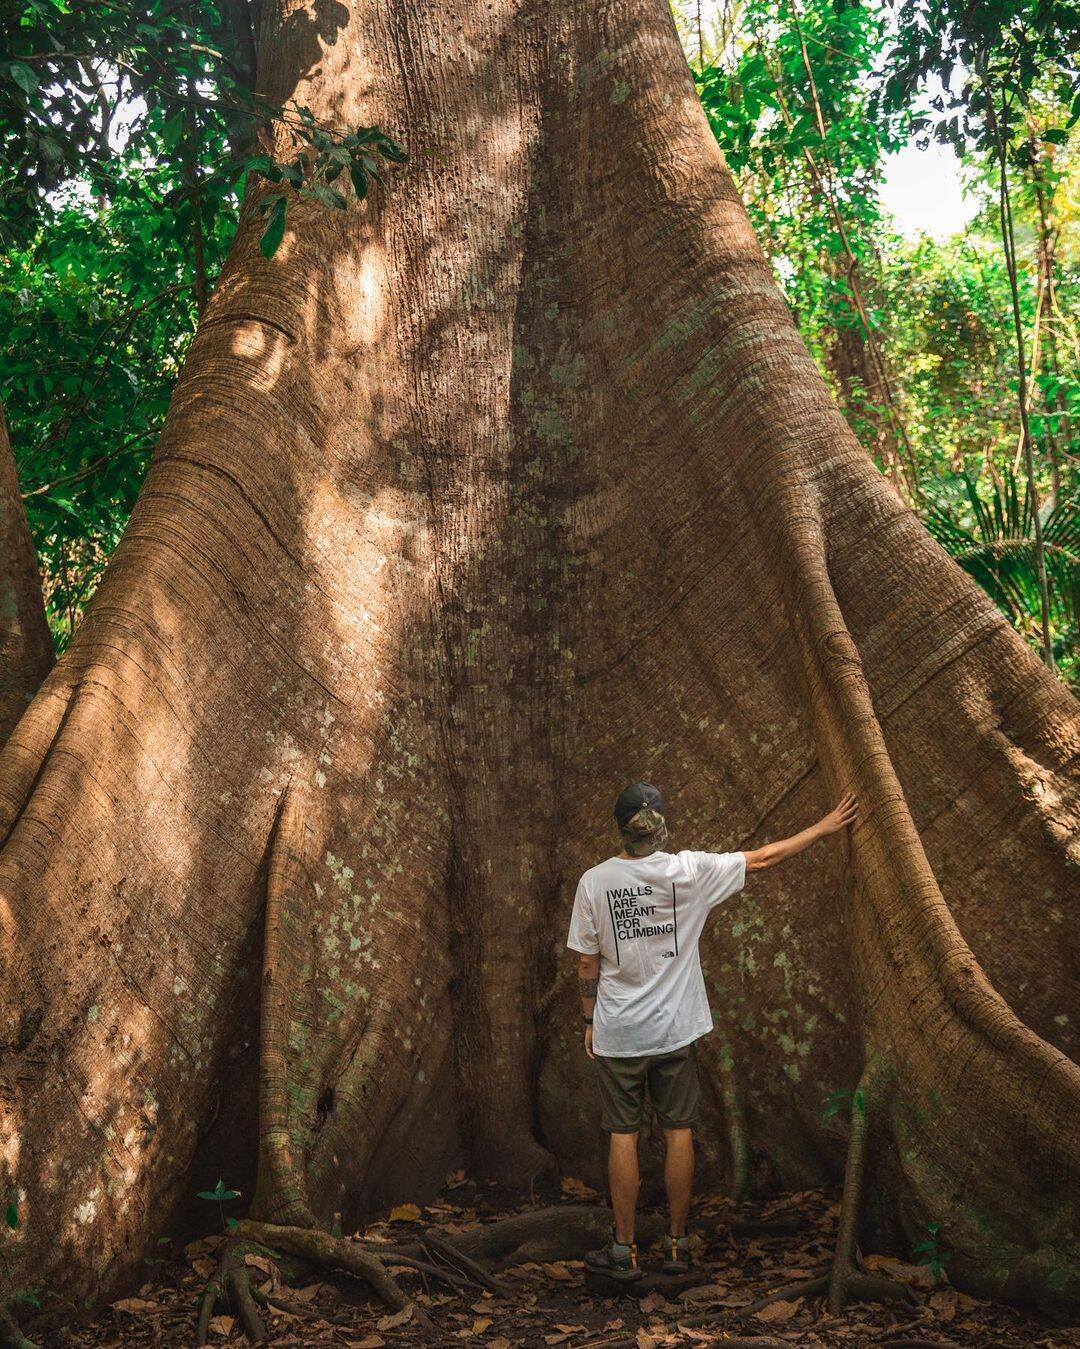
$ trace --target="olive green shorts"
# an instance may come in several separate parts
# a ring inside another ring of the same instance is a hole
[[[646,1087],[662,1129],[691,1128],[696,1122],[699,1094],[699,1086],[695,1045],[691,1044],[669,1053],[657,1056],[627,1057],[595,1057],[594,1061],[601,1108],[602,1127],[608,1133],[637,1133],[644,1125]]]

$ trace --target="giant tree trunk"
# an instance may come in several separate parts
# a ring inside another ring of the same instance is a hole
[[[0,408],[0,747],[29,704],[56,657],[46,618],[38,568],[2,408]]]
[[[838,1177],[845,1144],[821,1115],[825,1096],[853,1085],[871,1055],[895,1082],[867,1158],[870,1234],[903,1242],[936,1219],[969,1286],[1075,1306],[1079,1077],[1075,894],[1077,708],[980,592],[929,538],[853,440],[796,335],[698,105],[664,0],[521,4],[512,0],[358,3],[282,10],[263,33],[264,89],[344,125],[377,120],[408,140],[414,160],[378,208],[333,212],[294,202],[284,244],[264,262],[251,209],[192,346],[154,463],[124,539],[75,640],[15,733],[0,767],[5,1020],[2,1157],[25,1213],[12,1260],[77,1298],[93,1299],[128,1277],[180,1198],[219,1175],[246,1188],[259,1153],[259,1216],[300,1222],[430,1191],[455,1159],[526,1184],[550,1163],[594,1175],[599,1140],[562,945],[575,875],[610,849],[610,801],[627,779],[657,779],[678,808],[676,845],[740,848],[795,828],[848,786],[865,802],[849,854],[821,849],[760,881],[710,925],[704,954],[719,1030],[704,1043],[710,1096],[704,1131],[723,1162],[724,1098],[740,1103],[757,1172],[791,1185]],[[256,1136],[256,1045],[264,1062]]]

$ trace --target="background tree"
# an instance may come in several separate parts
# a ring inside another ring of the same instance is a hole
[[[1056,221],[1075,215],[1076,70],[1065,35],[1075,23],[1067,6],[1030,15],[1024,5],[985,6],[967,20],[960,7],[747,4],[697,73],[703,101],[805,337],[862,442],[926,518],[942,508],[954,512],[960,529],[974,525],[964,477],[974,471],[988,503],[1000,491],[1005,469],[1022,467],[1019,351],[1033,376],[1024,407],[1032,426],[1033,476],[1045,509],[1031,520],[1032,531],[1063,490],[1068,514],[1076,511],[1074,419],[1068,411],[1077,397],[1075,244],[1066,232],[1067,259],[1055,256]],[[972,191],[985,199],[985,207],[963,240],[905,242],[894,233],[878,204],[886,157],[912,135],[933,135],[960,151]],[[983,118],[984,85],[965,76],[975,50],[982,51],[1009,104],[1012,176],[1020,186],[1009,198],[1018,243],[1014,266],[1006,258],[1001,235],[997,149]],[[1049,603],[1050,650],[1069,678],[1075,677],[1077,638],[1058,595]],[[1044,647],[1037,547],[1028,554],[1037,606],[1019,626]],[[697,48],[685,11],[680,11],[686,48],[693,65]],[[979,465],[952,439],[963,425],[963,441],[983,460]],[[1051,336],[1049,291],[1059,298]],[[1022,343],[1018,348],[1013,315],[1018,306]],[[935,284],[937,310],[924,307]],[[1011,349],[1000,340],[1008,320]],[[1064,342],[1070,357],[1054,361]],[[1019,278],[1014,306],[1011,276]]]

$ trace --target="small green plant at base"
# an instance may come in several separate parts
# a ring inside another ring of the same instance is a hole
[[[197,1197],[206,1201],[217,1203],[222,1219],[223,1230],[229,1231],[237,1226],[237,1219],[224,1215],[224,1204],[240,1197],[240,1192],[226,1187],[223,1180],[219,1179],[214,1189],[197,1192]]]
[[[837,1115],[850,1109],[853,1098],[853,1092],[849,1091],[833,1091],[826,1099],[822,1115],[822,1120],[829,1120]]]
[[[914,1245],[912,1253],[916,1264],[929,1266],[935,1278],[939,1279],[944,1272],[945,1262],[950,1253],[939,1238],[940,1229],[938,1223],[926,1223],[927,1238]]]
[[[3,1304],[7,1309],[21,1304],[29,1306],[36,1310],[42,1310],[39,1295],[43,1290],[40,1286],[39,1288],[14,1290],[6,1296]],[[10,1201],[5,1208],[5,1223],[8,1230],[13,1231],[20,1226],[20,1215],[17,1205]]]

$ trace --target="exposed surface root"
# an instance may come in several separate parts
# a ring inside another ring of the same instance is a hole
[[[827,1274],[807,1280],[785,1285],[750,1304],[739,1312],[740,1317],[747,1317],[755,1314],[777,1301],[793,1301],[801,1297],[807,1298],[821,1295],[827,1291],[829,1280]]]
[[[5,1311],[0,1311],[0,1349],[36,1349],[34,1343],[25,1337],[11,1316]]]
[[[863,1272],[856,1266],[856,1239],[872,1113],[889,1087],[889,1074],[879,1060],[872,1059],[865,1070],[853,1095],[850,1132],[839,1226],[831,1268],[828,1273],[782,1286],[744,1308],[739,1314],[740,1319],[754,1315],[776,1302],[827,1295],[829,1313],[838,1316],[849,1302],[900,1303],[909,1307],[917,1305],[914,1296],[905,1285],[887,1277]],[[758,1233],[769,1228],[766,1223],[749,1224]],[[784,1224],[775,1224],[781,1231]]]
[[[299,1258],[249,1242],[241,1253],[273,1344],[292,1349],[337,1343],[400,1345],[404,1348],[507,1341],[511,1349],[544,1349],[557,1335],[565,1349],[639,1349],[638,1331],[654,1344],[687,1349],[706,1344],[768,1349],[778,1343],[829,1349],[906,1348],[943,1349],[1080,1349],[1080,1331],[1055,1331],[1028,1314],[972,1297],[928,1270],[907,1264],[902,1251],[859,1273],[892,1273],[909,1284],[922,1310],[918,1319],[896,1303],[859,1302],[835,1317],[823,1314],[821,1296],[792,1297],[793,1284],[827,1276],[836,1242],[839,1196],[813,1191],[747,1202],[737,1211],[745,1218],[802,1217],[798,1234],[770,1234],[735,1243],[721,1216],[733,1207],[725,1192],[699,1197],[694,1225],[701,1239],[693,1287],[678,1292],[667,1280],[642,1297],[595,1295],[580,1259],[561,1259],[556,1251],[538,1262],[527,1252],[500,1263],[499,1281],[514,1291],[510,1298],[482,1289],[462,1271],[425,1254],[424,1235],[434,1225],[445,1241],[493,1269],[475,1250],[484,1243],[506,1249],[510,1237],[535,1236],[537,1211],[520,1211],[514,1198],[492,1186],[465,1180],[452,1183],[437,1202],[422,1206],[417,1220],[384,1217],[369,1224],[352,1244],[375,1253],[436,1326],[419,1324],[410,1312],[390,1312],[366,1287],[347,1275],[337,1279]],[[190,1344],[207,1277],[228,1236],[185,1248],[182,1259],[154,1261],[137,1293],[87,1323],[72,1317],[70,1308],[50,1307],[23,1322],[27,1336],[44,1349],[101,1349],[105,1344],[141,1349]],[[607,1211],[576,1198],[544,1213],[544,1231],[563,1229],[570,1243],[580,1240],[584,1210],[593,1244],[609,1231]],[[227,1327],[214,1317],[209,1343],[243,1343],[240,1323]],[[660,1271],[662,1253],[642,1237],[641,1258],[646,1280]],[[639,1224],[639,1233],[659,1229],[663,1214],[650,1211],[651,1224]],[[776,1307],[775,1289],[786,1283],[788,1304]],[[772,1297],[764,1315],[746,1311]],[[274,1263],[289,1286],[276,1283]]]
[[[284,1312],[289,1315],[303,1319],[311,1316],[311,1309],[302,1303],[271,1294],[261,1292],[258,1288],[252,1287],[252,1296],[259,1305]],[[335,1317],[324,1310],[320,1309],[318,1315],[320,1319],[337,1326],[348,1327],[350,1323],[342,1318]]]
[[[382,1260],[368,1249],[352,1241],[332,1236],[322,1231],[243,1220],[236,1226],[235,1234],[270,1248],[284,1251],[326,1266],[343,1270],[365,1281],[391,1310],[399,1311],[416,1305],[385,1267]],[[417,1308],[418,1320],[424,1320],[423,1313]]]
[[[377,1249],[367,1246],[363,1248],[370,1250],[385,1263],[409,1268],[427,1277],[444,1283],[456,1289],[463,1289],[478,1281],[459,1272],[458,1269],[432,1263],[416,1257],[411,1251],[403,1252],[397,1247],[389,1248],[382,1246]],[[458,1252],[458,1263],[462,1260]],[[421,1246],[411,1249],[423,1249]]]
[[[855,1266],[855,1252],[871,1120],[890,1084],[890,1075],[880,1060],[872,1057],[864,1070],[852,1099],[850,1134],[845,1169],[839,1228],[828,1284],[828,1306],[831,1314],[838,1315],[849,1301],[898,1302],[914,1305],[914,1299],[906,1286],[884,1277],[862,1273]]]
[[[499,1269],[524,1261],[566,1260],[579,1259],[610,1236],[612,1219],[610,1209],[596,1205],[557,1205],[525,1213],[482,1226],[454,1237],[454,1248]],[[658,1216],[650,1215],[639,1219],[637,1236],[640,1247],[660,1235],[662,1221]]]
[[[598,1272],[587,1270],[584,1277],[585,1288],[598,1297],[639,1299],[655,1292],[669,1298],[701,1284],[705,1276],[697,1270],[684,1274],[664,1274],[660,1272],[645,1272],[640,1279],[631,1283],[617,1280]]]
[[[238,1317],[249,1340],[254,1344],[265,1344],[267,1340],[266,1331],[251,1288],[249,1271],[243,1260],[244,1247],[235,1240],[227,1240],[223,1245],[217,1267],[208,1280],[203,1296],[196,1325],[196,1345],[203,1347],[207,1342],[211,1320],[216,1306],[223,1302],[228,1304]]]
[[[318,1228],[318,1223],[310,1207],[303,1163],[295,1154],[289,1126],[288,1059],[286,1044],[289,1022],[289,988],[296,961],[283,918],[303,904],[311,886],[308,870],[319,833],[317,812],[298,775],[286,787],[271,838],[264,923],[264,939],[260,1011],[258,1170],[253,1213],[271,1222],[296,1227]]]
[[[434,1253],[441,1256],[471,1276],[474,1281],[490,1291],[505,1296],[512,1296],[508,1287],[492,1275],[479,1263],[433,1228],[428,1228],[424,1235],[424,1244]]]
[[[853,1269],[844,1269],[841,1286],[843,1306],[852,1301],[879,1302],[898,1302],[908,1306],[915,1306],[915,1298],[906,1286],[888,1278],[864,1274]],[[753,1315],[777,1301],[791,1301],[828,1294],[831,1298],[836,1287],[837,1272],[835,1268],[829,1274],[796,1283],[785,1285],[752,1303],[739,1313],[743,1317]]]
[[[731,1198],[737,1202],[745,1196],[749,1181],[749,1144],[745,1114],[733,1071],[729,1069],[722,1073],[722,1089],[728,1140],[729,1160],[728,1191]]]

